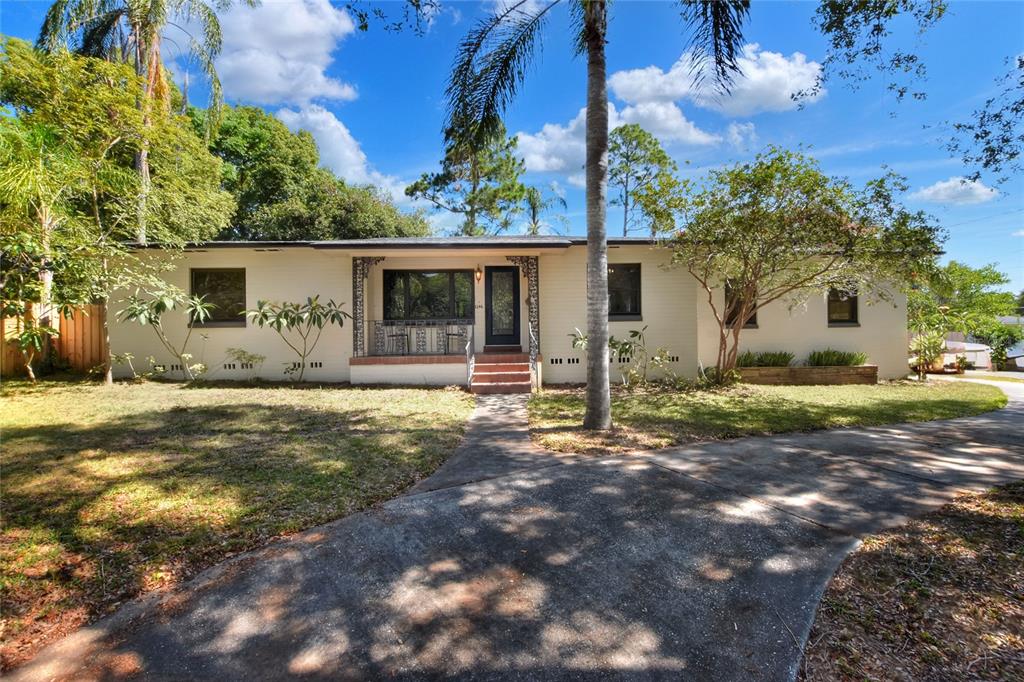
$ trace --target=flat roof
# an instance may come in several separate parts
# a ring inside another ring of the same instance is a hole
[[[384,248],[407,249],[497,248],[565,248],[575,245],[585,245],[588,239],[582,236],[514,235],[495,235],[489,236],[414,237],[310,241],[211,241],[190,243],[185,247],[189,249],[223,248],[279,249],[286,248],[349,249],[380,249]],[[656,243],[649,237],[621,237],[607,239],[608,245],[639,245]],[[159,248],[160,244],[149,244],[146,248]]]

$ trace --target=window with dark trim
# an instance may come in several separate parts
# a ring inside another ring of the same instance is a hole
[[[472,320],[474,316],[474,272],[470,270],[439,270],[425,271],[403,270],[385,270],[383,274],[384,286],[384,320],[436,320],[443,319]]]
[[[204,301],[213,306],[207,319],[195,326],[220,327],[243,327],[247,325],[244,315],[246,297],[245,292],[245,269],[241,268],[190,269],[190,292],[192,296],[202,296]]]
[[[609,263],[608,271],[609,320],[641,320],[641,264],[631,264]]]
[[[833,289],[829,289],[827,304],[827,317],[829,326],[852,326],[858,324],[858,298],[856,294]]]
[[[738,315],[741,302],[738,292],[734,290],[729,281],[725,282],[725,321],[726,325],[731,327],[735,322]],[[743,325],[744,328],[758,328],[756,309],[748,318]]]

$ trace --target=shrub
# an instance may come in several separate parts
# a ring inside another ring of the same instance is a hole
[[[854,366],[866,364],[868,357],[866,353],[858,352],[842,351],[829,348],[823,350],[810,352],[807,362],[807,366]]]
[[[793,353],[782,351],[767,351],[759,352],[745,351],[737,357],[737,367],[786,367],[791,364],[795,356]]]
[[[927,371],[931,365],[942,357],[945,350],[945,333],[940,330],[932,330],[920,333],[911,340],[910,351],[915,357],[915,364],[920,380],[925,380]]]

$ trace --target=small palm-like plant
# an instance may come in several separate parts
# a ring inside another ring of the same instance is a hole
[[[345,318],[351,319],[351,315],[342,309],[342,305],[332,300],[322,304],[318,295],[306,299],[304,303],[287,302],[275,303],[262,300],[258,301],[255,309],[245,311],[246,317],[259,327],[269,327],[278,333],[284,342],[299,358],[298,363],[289,363],[285,370],[286,374],[298,373],[297,380],[302,382],[307,359],[312,353],[317,345],[324,329],[333,324],[343,328]],[[298,339],[288,339],[292,332]]]
[[[120,321],[133,321],[152,329],[163,347],[180,363],[181,369],[187,380],[192,381],[205,372],[206,367],[200,363],[192,364],[192,355],[186,352],[195,326],[208,320],[214,305],[205,301],[202,296],[186,296],[178,290],[169,287],[160,290],[133,294],[126,301],[126,306],[119,314]],[[173,310],[184,308],[190,322],[186,335],[180,345],[175,345],[168,337],[163,326],[163,315]]]

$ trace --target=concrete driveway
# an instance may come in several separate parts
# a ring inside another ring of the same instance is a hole
[[[704,444],[632,456],[600,458],[560,457],[531,447],[524,429],[521,397],[495,396],[481,400],[465,443],[443,468],[404,497],[221,564],[174,593],[149,597],[47,649],[12,678],[279,679],[285,677],[352,679],[646,679],[785,680],[794,677],[817,602],[834,569],[861,536],[942,503],[960,491],[1024,477],[1024,386],[1002,384],[1012,399],[1009,408],[978,417],[915,425],[845,430]]]

